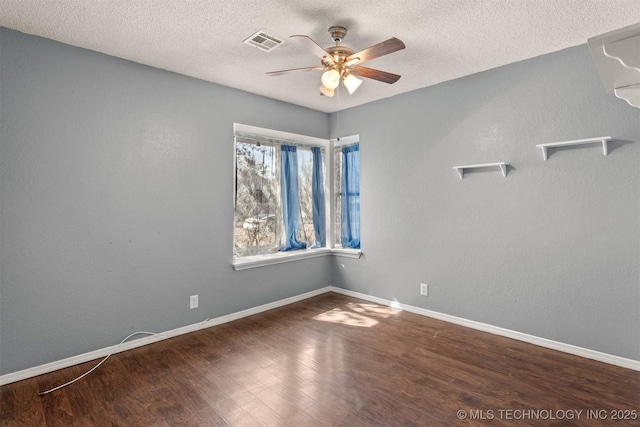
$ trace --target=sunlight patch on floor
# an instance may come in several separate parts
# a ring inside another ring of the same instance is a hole
[[[370,303],[348,303],[345,308],[335,308],[320,314],[312,318],[315,320],[360,327],[372,327],[379,323],[379,319],[385,319],[398,312],[397,308],[388,307]]]

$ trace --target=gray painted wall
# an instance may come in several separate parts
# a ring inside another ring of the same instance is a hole
[[[332,114],[332,136],[361,134],[362,260],[335,259],[332,265],[332,284],[359,292],[619,356],[640,360],[640,121],[640,111],[605,93],[586,45],[561,51],[340,112],[340,130],[336,129],[336,114]],[[607,158],[598,145],[552,150],[546,163],[535,144],[609,135],[614,138]],[[503,161],[512,164],[505,179],[497,169],[468,173],[461,181],[452,166]],[[429,297],[419,297],[419,282],[429,283]]]
[[[329,128],[329,115],[5,29],[0,31],[0,374],[9,373],[113,345],[135,330],[165,331],[306,292],[330,285],[330,265],[327,257],[238,272],[231,269],[233,208],[233,121],[327,139]],[[189,295],[199,294],[200,309],[189,310]]]
[[[339,131],[333,116],[0,28],[0,375],[112,345],[134,330],[168,330],[313,290],[328,284],[633,359],[640,359],[640,174],[640,112],[604,92],[585,45],[341,112]],[[231,270],[232,122],[316,136],[361,134],[363,259],[319,258],[240,272]],[[615,137],[606,158],[597,146],[554,150],[546,163],[534,144],[606,135]],[[462,182],[450,167],[458,164],[503,161],[513,164],[506,179],[497,171],[468,173]],[[200,309],[188,310],[188,295],[200,295]],[[430,297],[418,297],[418,283],[430,283]]]

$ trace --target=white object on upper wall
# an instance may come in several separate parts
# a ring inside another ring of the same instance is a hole
[[[640,23],[629,26],[588,39],[588,44],[593,58],[601,78],[607,91],[626,101],[632,106],[640,108]]]

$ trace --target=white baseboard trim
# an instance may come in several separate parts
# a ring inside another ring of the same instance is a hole
[[[226,323],[313,297],[328,292],[333,292],[400,309],[409,312],[445,321],[451,323],[529,343],[637,371],[640,371],[640,361],[608,354],[523,333],[483,323],[404,304],[369,295],[332,286],[328,286],[316,290],[220,317],[205,320],[201,322],[127,342],[71,357],[57,361],[0,376],[0,386],[105,357],[110,354],[114,354],[206,328]]]
[[[640,361],[621,357],[564,343],[523,333],[475,321],[462,318],[396,302],[332,286],[331,285],[330,291],[384,305],[401,309],[405,311],[441,320],[466,327],[514,339],[547,348],[625,368],[637,371],[640,371]]]
[[[330,291],[332,287],[328,286],[319,289],[238,312],[193,324],[126,342],[120,345],[116,345],[86,353],[38,366],[0,376],[0,386],[51,372],[79,364],[105,357],[110,354],[118,353],[202,329],[226,323],[256,314],[316,296]]]

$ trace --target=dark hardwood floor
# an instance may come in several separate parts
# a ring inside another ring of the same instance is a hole
[[[118,354],[79,382],[42,397],[38,393],[75,378],[96,364],[92,362],[0,387],[0,426],[449,426],[523,426],[640,426],[640,373],[439,321],[333,293],[329,293],[274,310]]]

